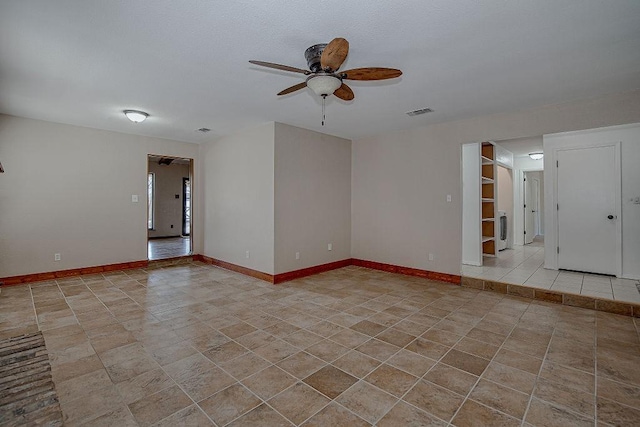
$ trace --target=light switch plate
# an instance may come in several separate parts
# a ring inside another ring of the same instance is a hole
[[[138,195],[132,195],[132,203],[138,203],[139,200]]]

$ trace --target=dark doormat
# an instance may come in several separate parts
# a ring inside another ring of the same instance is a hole
[[[51,375],[51,368],[44,339],[41,333],[36,333],[0,340],[0,426],[63,426],[62,415]]]

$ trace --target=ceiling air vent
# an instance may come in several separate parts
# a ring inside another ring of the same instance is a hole
[[[433,112],[433,109],[429,108],[422,108],[424,109],[419,109],[407,112],[406,114],[411,117],[424,114]]]
[[[202,133],[206,133],[211,131],[211,129],[203,127],[204,128],[201,128],[197,129],[197,131]]]

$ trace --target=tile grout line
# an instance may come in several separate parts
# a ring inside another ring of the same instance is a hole
[[[73,313],[77,323],[82,329],[84,333],[89,344],[93,350],[95,355],[101,363],[103,368],[107,374],[112,385],[120,397],[122,399],[122,396],[106,370],[106,367],[103,362],[98,353],[95,349],[90,339],[85,330],[78,319],[75,310],[69,304],[67,297],[61,289],[59,284],[56,279],[56,284],[64,299],[66,304]],[[107,310],[109,310],[103,302],[84,281],[82,278],[82,283],[93,296],[104,305]],[[127,409],[127,411],[132,417],[135,421],[135,418],[128,405],[122,400],[122,402]],[[104,414],[99,414],[98,416],[87,421],[88,422],[92,421],[110,412],[108,411]],[[79,398],[74,400],[81,399]]]
[[[162,371],[169,378],[173,381],[174,385],[178,387],[183,393],[197,405],[197,404],[187,392],[177,382],[174,378],[167,374],[162,365],[160,365],[154,358],[154,361]],[[141,306],[138,302],[134,300],[127,294],[115,285],[113,282],[103,275],[103,278],[125,295],[143,310],[144,312],[149,314],[158,320],[152,313],[145,308]],[[85,285],[87,288],[102,304],[118,323],[118,324],[122,325],[122,321],[119,320],[109,308],[95,292],[86,284]],[[126,403],[123,399],[122,402],[127,408],[128,412],[131,414],[133,419],[139,424],[137,419],[133,414],[130,408],[130,404]],[[187,408],[181,408],[181,409],[172,413],[160,420],[156,421],[157,423]],[[101,362],[106,371],[106,367],[99,354],[96,352],[94,347],[94,352]],[[172,387],[171,385],[166,387],[151,394],[151,395],[156,394],[165,390]],[[112,383],[120,397],[123,398],[123,397],[120,392],[116,386],[116,383]],[[140,344],[144,351],[147,351],[142,343],[140,343],[136,338],[136,343]],[[145,396],[135,401],[130,403],[132,404],[146,397]],[[146,286],[140,283],[137,280],[135,281],[146,288]],[[93,345],[89,338],[89,342],[93,349]],[[205,416],[210,419],[208,415],[205,412]],[[203,412],[204,412],[199,406],[197,407]],[[129,277],[129,276],[125,273]]]
[[[486,369],[486,366],[481,374],[473,385],[469,390],[464,398],[462,402],[448,422],[448,425],[451,426],[453,421],[460,411],[465,402],[468,400],[470,395],[482,378],[482,375]],[[508,334],[503,341],[496,352],[489,361],[487,367],[492,363],[497,355],[504,346],[505,343],[511,335],[516,326],[520,321],[521,317],[523,316],[526,310],[518,317],[518,320],[512,327]],[[499,300],[501,301],[505,300],[505,296]],[[485,314],[481,321],[485,318],[488,314]],[[532,305],[529,302],[527,309]],[[495,307],[498,303],[491,307]],[[524,419],[524,413],[523,415],[523,421]],[[497,410],[501,413],[502,411]],[[494,407],[490,409],[495,409]],[[508,416],[512,417],[511,415]]]
[[[539,379],[550,349],[553,338],[556,332],[556,327],[558,320],[556,319],[553,326],[553,331],[549,340],[546,351],[539,369],[535,379],[531,393],[521,422],[521,426],[524,427],[526,418],[528,414],[536,389],[537,385]]]
[[[408,404],[408,402],[403,401],[403,397],[412,390],[419,381],[427,374],[432,368],[431,368],[420,377],[418,377],[418,379],[415,384],[400,397],[398,397],[378,387],[374,384],[370,383],[363,378],[358,378],[358,381],[357,381],[349,387],[342,392],[339,396],[343,394],[355,386],[360,382],[363,382],[369,385],[394,398],[396,401],[388,410],[383,413],[375,423],[384,418],[398,403],[398,402],[402,401]],[[381,363],[373,370],[365,375],[365,377],[371,374],[376,369],[385,364],[394,356],[398,354],[398,353],[406,348],[406,346],[402,347],[401,346],[398,350],[391,355],[386,358],[385,360],[381,361],[379,359],[373,358],[375,360]],[[371,341],[372,340],[379,335],[396,325],[404,320],[410,316],[406,316],[403,318],[399,318],[399,320],[374,336],[372,336],[365,334],[370,338],[362,344],[364,344]],[[430,303],[421,308],[420,310],[416,310],[413,314],[414,314],[422,310],[427,307],[436,302],[437,301],[434,301]],[[402,302],[408,299],[409,298],[403,298],[395,304],[393,304],[389,307],[387,308],[393,307]],[[337,404],[343,407],[352,413],[360,418],[362,418],[349,409],[337,402],[334,402]],[[357,351],[362,354],[369,357],[373,357],[359,351],[355,348],[352,349],[349,350],[352,351]],[[369,299],[369,300],[358,305],[356,306],[360,306],[372,300],[378,299],[380,297],[375,297],[377,298]],[[332,360],[334,361],[327,364],[335,367],[332,363],[336,361],[337,360],[343,356],[340,356],[334,360]],[[375,315],[373,314],[363,319],[364,320],[366,320]],[[412,342],[413,342],[419,338],[419,336],[413,339],[408,345]],[[376,340],[387,344],[394,345],[386,342],[381,340]],[[376,314],[381,313],[386,310],[385,308],[385,310],[377,311]],[[436,419],[440,419],[432,414],[428,413],[430,415],[436,418]],[[345,328],[353,331],[358,332],[348,327]],[[441,318],[438,323],[443,320],[446,318]],[[427,331],[431,329],[435,324],[432,327],[427,329]],[[341,369],[336,367],[336,369],[338,369],[342,371]],[[388,295],[390,293],[388,293],[384,295]],[[333,402],[336,399],[332,399]],[[444,357],[445,354],[440,358]],[[327,338],[325,339],[331,339],[329,338],[331,337]],[[426,331],[422,333],[424,334]]]
[[[29,288],[32,306],[38,331],[42,332],[41,330],[40,323],[38,317],[37,311],[35,305],[35,300],[33,294],[33,290],[30,284],[29,283]],[[56,281],[56,285],[57,287],[57,283]]]
[[[122,325],[122,322],[115,316],[98,295],[96,295],[94,291],[90,287],[87,283],[85,283],[83,278],[83,283],[84,285],[91,293],[105,308],[114,318],[118,323],[118,324]],[[118,394],[122,400],[122,402],[127,409],[128,412],[131,416],[134,421],[139,425],[138,421],[131,410],[128,403],[126,403],[116,384],[111,381],[115,390]],[[111,380],[111,376],[109,374],[106,369],[107,368],[102,359],[98,353],[93,346],[93,344],[90,339],[86,333],[86,329],[82,328],[90,344],[94,350],[96,356],[99,359],[109,378]],[[105,277],[105,276],[101,274],[103,278],[103,279],[107,281],[113,285],[113,282]],[[164,390],[170,387],[171,386],[168,386],[157,392],[159,392]],[[70,307],[74,314],[75,316],[75,311],[74,309]],[[162,369],[162,367],[158,362],[158,366]],[[167,375],[172,381],[174,379]],[[78,324],[82,327],[81,323],[79,321]],[[144,350],[144,345],[140,344],[143,348]],[[66,297],[63,292],[63,296],[64,296],[66,300]],[[138,343],[138,341],[136,338],[136,343]],[[166,372],[163,371],[166,376]],[[128,295],[126,296],[131,299]],[[147,312],[146,308],[144,311]],[[122,293],[126,295],[124,292]],[[77,321],[77,316],[76,319]]]

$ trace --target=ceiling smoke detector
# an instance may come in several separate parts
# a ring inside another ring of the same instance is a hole
[[[424,109],[419,109],[407,112],[406,114],[411,117],[424,114],[433,112],[434,110],[430,108],[422,108]]]

